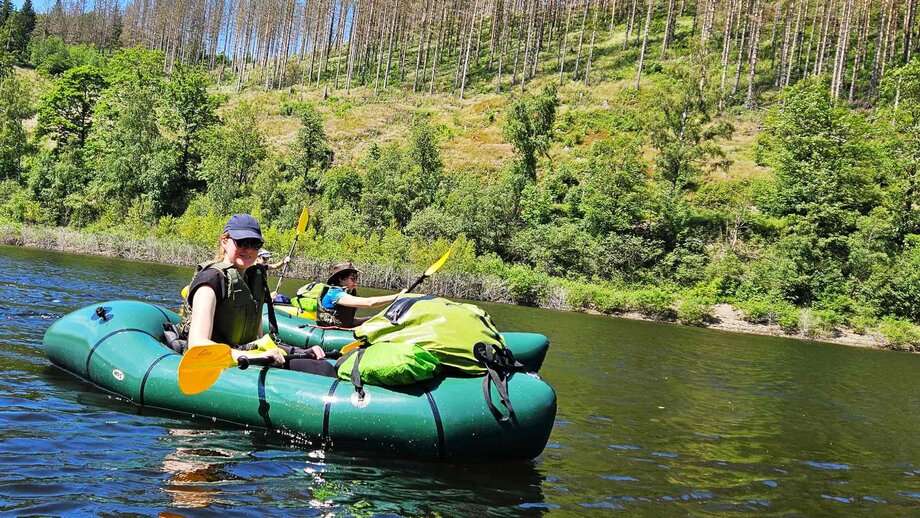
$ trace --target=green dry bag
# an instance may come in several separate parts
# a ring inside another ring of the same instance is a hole
[[[507,349],[504,341],[488,314],[476,305],[459,303],[429,295],[406,294],[401,296],[383,312],[376,315],[354,330],[355,336],[370,344],[385,342],[409,343],[419,346],[434,355],[442,364],[459,370],[468,375],[481,375],[487,373],[487,368],[473,353],[477,344],[484,344],[497,350]]]
[[[408,385],[431,378],[435,375],[440,362],[431,354],[418,346],[408,343],[379,343],[364,349],[357,349],[349,353],[338,362],[338,376],[344,380],[355,380],[355,366],[357,362],[357,373],[361,382],[373,385],[393,386]]]

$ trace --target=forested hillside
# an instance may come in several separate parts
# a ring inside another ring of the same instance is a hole
[[[691,324],[707,324],[717,303],[733,303],[752,322],[777,323],[791,333],[825,336],[842,327],[881,334],[894,348],[920,347],[920,67],[916,0],[657,0],[474,0],[438,3],[403,0],[246,0],[95,2],[55,2],[47,13],[35,13],[28,0],[18,9],[5,0],[0,5],[0,219],[10,225],[67,226],[88,234],[147,236],[212,245],[228,213],[249,211],[262,220],[269,246],[278,252],[290,245],[300,208],[310,207],[311,229],[298,254],[320,260],[355,259],[369,268],[429,263],[459,237],[459,249],[447,267],[463,275],[466,296],[612,313],[632,311]]]

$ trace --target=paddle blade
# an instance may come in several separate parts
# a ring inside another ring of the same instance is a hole
[[[304,232],[307,226],[309,220],[309,216],[306,206],[302,210],[298,223],[296,232],[299,234]]]
[[[238,362],[232,358],[229,346],[222,344],[191,347],[184,355],[178,367],[178,384],[181,391],[187,395],[193,395],[205,391],[215,383],[225,369],[237,366]]]
[[[432,275],[440,269],[444,265],[456,244],[456,240],[448,250],[438,261],[433,264],[425,271],[424,276],[427,277]]]

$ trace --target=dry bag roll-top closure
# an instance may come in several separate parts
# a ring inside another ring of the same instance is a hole
[[[514,418],[514,411],[508,394],[507,383],[510,373],[522,369],[521,363],[516,362],[490,317],[482,308],[428,295],[407,294],[400,297],[383,312],[376,315],[354,330],[356,338],[363,340],[368,346],[354,351],[339,361],[339,377],[353,382],[359,398],[363,397],[363,382],[378,385],[404,385],[432,378],[439,372],[449,375],[474,376],[484,375],[483,386],[484,397],[493,415],[502,422]],[[502,411],[494,404],[491,392],[493,384],[506,411]]]

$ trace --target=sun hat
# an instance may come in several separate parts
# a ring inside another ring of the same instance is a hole
[[[267,250],[263,248],[261,248],[258,252],[258,256],[259,258],[268,259],[271,257],[271,253]]]
[[[340,275],[344,272],[348,272],[363,273],[355,267],[353,263],[349,262],[345,262],[343,263],[339,263],[333,266],[329,277],[326,283],[331,285],[336,283],[337,279],[343,275]]]
[[[259,223],[254,217],[248,214],[235,214],[229,218],[224,228],[224,233],[229,233],[229,237],[235,240],[247,239],[248,238],[255,239],[264,242]]]

